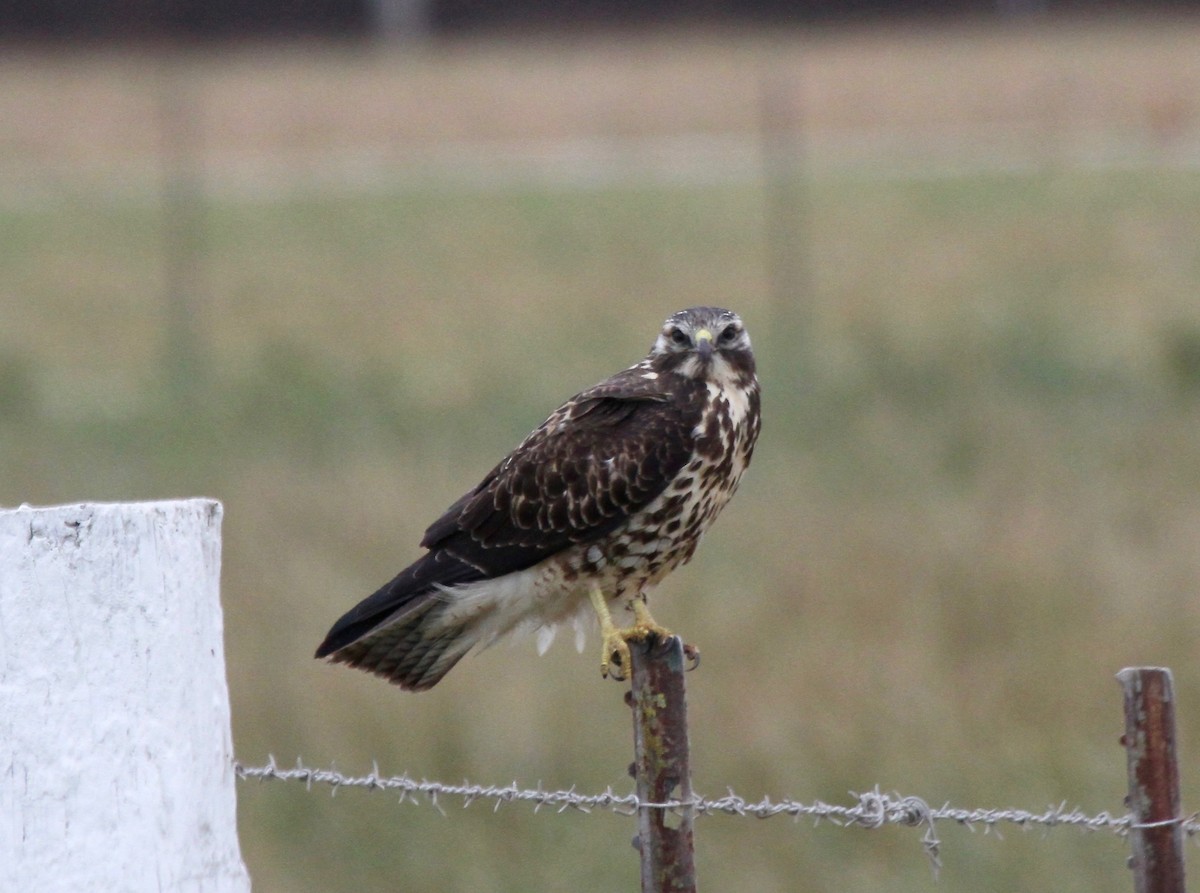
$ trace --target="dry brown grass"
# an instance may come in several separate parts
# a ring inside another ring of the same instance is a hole
[[[1151,133],[1162,141],[1196,138],[1200,80],[1200,19],[1083,24],[1065,22],[1028,28],[878,29],[851,31],[717,33],[694,32],[614,36],[572,41],[453,42],[395,52],[315,44],[237,47],[164,57],[147,51],[40,54],[8,52],[0,63],[1,160],[43,166],[116,168],[138,158],[151,165],[161,149],[160,116],[162,99],[182,94],[196,103],[204,120],[204,147],[210,163],[248,155],[279,161],[339,151],[388,154],[464,141],[534,141],[690,133],[756,133],[761,127],[763,80],[781,85],[802,112],[804,128],[812,135],[842,131],[922,133],[947,128],[967,135],[1014,128],[1030,140],[1048,142],[1095,132]]]

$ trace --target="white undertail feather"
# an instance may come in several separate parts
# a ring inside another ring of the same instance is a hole
[[[582,611],[577,613],[571,622],[574,629],[574,642],[577,653],[582,653],[586,645],[589,629],[595,626],[594,616]],[[547,625],[543,624],[536,629],[536,643],[538,656],[544,656],[555,640],[561,624]]]
[[[589,630],[595,625],[585,586],[568,587],[564,585],[558,563],[552,559],[530,568],[490,580],[442,589],[440,600],[444,606],[427,624],[425,637],[430,638],[463,626],[462,639],[470,641],[468,648],[477,644],[482,648],[488,647],[507,635],[535,634],[538,653],[543,655],[553,642],[560,626],[569,623],[574,627],[576,649],[582,652]]]

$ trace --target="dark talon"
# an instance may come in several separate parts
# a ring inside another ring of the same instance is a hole
[[[700,654],[699,650],[696,646],[684,643],[683,648],[684,657],[691,663],[684,669],[689,672],[698,668],[700,664]]]
[[[629,677],[625,673],[621,658],[621,652],[614,650],[610,656],[610,664],[607,675],[614,680],[620,682],[627,681]]]

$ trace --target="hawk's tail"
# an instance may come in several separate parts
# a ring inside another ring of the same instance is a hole
[[[428,553],[375,593],[357,605],[336,622],[316,652],[316,657],[323,657],[368,671],[410,690],[424,690],[433,686],[484,636],[478,624],[480,612],[468,613],[450,611],[447,588],[479,577],[479,572],[464,562],[443,553]]]
[[[445,617],[447,604],[433,595],[416,610],[341,648],[328,654],[332,661],[347,664],[375,674],[405,689],[417,691],[429,689],[444,677],[463,656],[481,639],[472,621],[456,623]]]

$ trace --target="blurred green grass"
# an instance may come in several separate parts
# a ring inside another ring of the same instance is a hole
[[[737,308],[753,334],[765,390],[765,430],[750,477],[693,562],[659,588],[654,613],[703,649],[705,663],[689,680],[696,790],[840,802],[874,785],[961,805],[1120,811],[1125,782],[1117,669],[1128,664],[1169,664],[1177,674],[1185,760],[1200,728],[1195,659],[1200,583],[1200,374],[1200,173],[1182,170],[1085,171],[1053,165],[1020,173],[893,179],[865,174],[812,177],[802,183],[807,293],[771,296],[763,190],[757,183],[595,186],[586,190],[527,185],[483,192],[417,187],[368,196],[331,194],[257,202],[214,198],[205,213],[201,376],[186,398],[169,388],[159,208],[130,197],[85,195],[3,211],[0,234],[0,501],[41,503],[210,495],[226,502],[223,595],[236,753],[249,763],[266,757],[427,777],[590,790],[626,787],[631,723],[617,687],[599,681],[592,641],[581,657],[564,641],[539,660],[530,641],[469,658],[433,692],[414,696],[309,657],[335,617],[413,558],[423,528],[564,397],[642,356],[667,312],[705,302]],[[609,889],[634,885],[633,825],[618,815],[536,814],[521,806],[438,811],[378,795],[241,784],[240,839],[258,890]],[[859,831],[709,816],[697,828],[700,879],[708,889],[927,889],[931,879],[914,830]],[[997,839],[943,827],[944,890],[1127,890],[1124,842],[1065,830]]]

